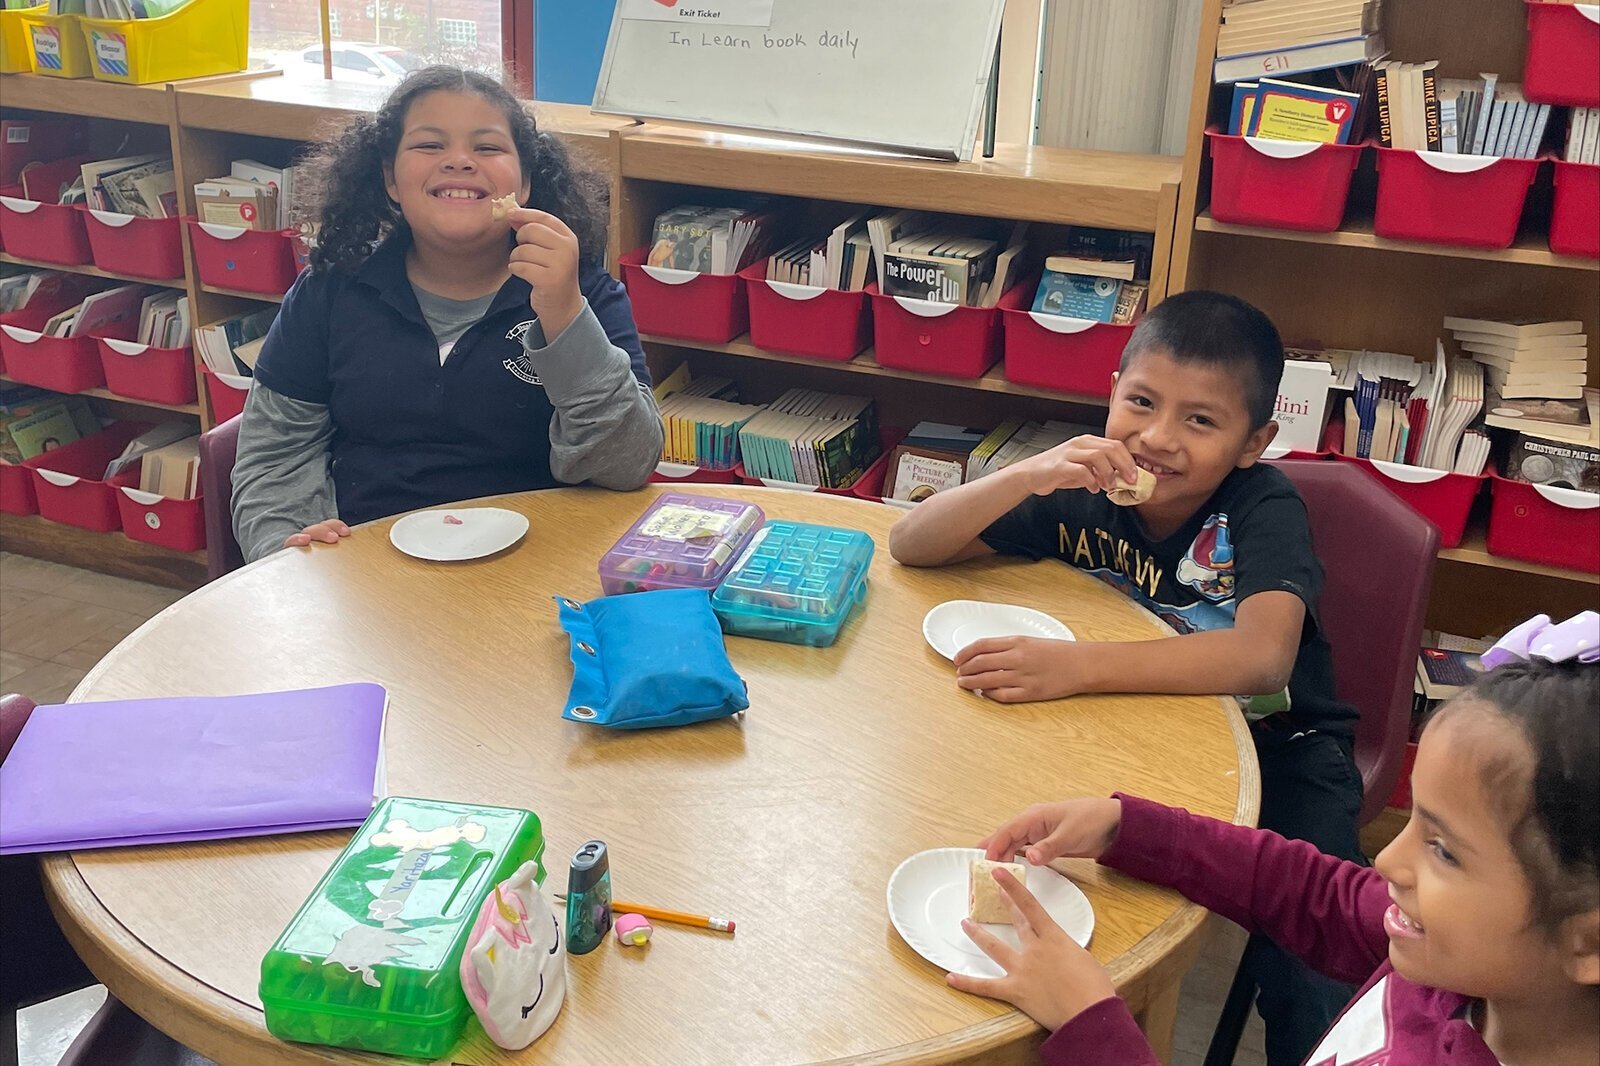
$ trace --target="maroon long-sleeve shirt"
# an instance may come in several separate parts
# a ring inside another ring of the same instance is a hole
[[[1384,879],[1374,870],[1324,855],[1305,842],[1289,840],[1270,832],[1233,825],[1122,795],[1122,820],[1117,840],[1099,862],[1143,880],[1175,888],[1189,899],[1253,931],[1262,932],[1319,971],[1362,988],[1307,1060],[1307,1066],[1500,1066],[1468,1018],[1467,997],[1407,981],[1390,964],[1383,917],[1391,902]],[[1087,1009],[1055,1032],[1041,1048],[1044,1066],[1158,1066],[1158,1061],[1122,1000],[1110,997]]]

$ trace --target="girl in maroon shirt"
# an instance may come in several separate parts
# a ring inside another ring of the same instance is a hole
[[[1435,714],[1422,738],[1412,779],[1414,806],[1410,822],[1369,869],[1320,854],[1308,844],[1128,797],[1071,800],[1031,807],[980,843],[992,860],[1021,852],[1035,866],[1063,856],[1085,856],[1148,881],[1167,885],[1252,931],[1260,930],[1322,972],[1363,987],[1309,1057],[1306,1066],[1406,1066],[1441,1063],[1475,1066],[1545,1066],[1600,1063],[1600,614],[1586,612],[1557,626],[1543,615],[1516,629],[1482,659],[1489,672]],[[1016,951],[969,922],[967,934],[1007,972],[1001,979],[948,976],[953,988],[1010,1001],[1053,1032],[1041,1050],[1049,1066],[1154,1066],[1158,1062],[1102,968],[1052,921],[1024,887],[998,870],[1022,943]]]

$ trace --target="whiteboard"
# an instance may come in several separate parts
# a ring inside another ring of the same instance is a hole
[[[595,112],[806,136],[948,159],[970,159],[993,61],[1005,0],[618,0],[592,105]]]

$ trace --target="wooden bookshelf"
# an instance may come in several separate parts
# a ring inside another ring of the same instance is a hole
[[[98,398],[128,407],[168,411],[198,418],[200,410],[197,404],[175,405],[123,396],[104,388],[92,388],[72,395]],[[9,376],[0,375],[0,383],[11,384],[27,384]]]
[[[1357,169],[1344,224],[1334,233],[1308,233],[1222,223],[1209,215],[1211,171],[1204,130],[1219,117],[1222,91],[1213,92],[1211,73],[1223,0],[1206,0],[1202,17],[1174,244],[1171,290],[1213,288],[1235,293],[1265,309],[1288,341],[1430,355],[1448,314],[1506,314],[1582,320],[1591,339],[1600,335],[1600,262],[1552,254],[1547,245],[1549,179],[1542,175],[1533,185],[1516,242],[1508,249],[1491,250],[1382,239],[1371,228],[1375,178],[1368,162]],[[1537,611],[1570,613],[1595,606],[1600,576],[1489,555],[1486,548],[1481,500],[1462,545],[1438,553],[1428,627],[1477,635],[1506,628]],[[1387,0],[1381,27],[1391,58],[1409,61],[1439,60],[1438,76],[1468,78],[1494,70],[1504,82],[1521,82],[1526,33],[1523,5],[1490,0],[1461,0],[1446,7],[1427,0]],[[1589,385],[1600,384],[1600,347],[1590,342]]]
[[[1365,249],[1395,253],[1468,259],[1499,264],[1540,266],[1579,271],[1600,272],[1600,260],[1561,255],[1551,252],[1542,239],[1535,235],[1522,236],[1508,249],[1492,250],[1382,238],[1373,233],[1371,221],[1348,221],[1337,231],[1322,233],[1272,229],[1219,222],[1203,211],[1195,218],[1195,231],[1270,240]]]
[[[282,304],[286,294],[276,294],[232,289],[210,285],[202,283],[199,287],[201,291],[212,294],[225,296],[252,301]]]
[[[200,587],[207,579],[206,552],[184,553],[129,539],[119,532],[98,533],[32,516],[22,516],[0,513],[0,544],[7,551],[77,567],[187,591]]]
[[[39,260],[26,259],[0,251],[0,263],[36,268],[60,271],[137,284],[171,288],[182,288],[184,279],[180,277],[171,279],[153,279],[107,271],[90,264],[80,264],[68,265]]]

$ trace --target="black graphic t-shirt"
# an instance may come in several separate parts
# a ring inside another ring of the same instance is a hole
[[[1237,604],[1259,592],[1286,591],[1300,597],[1306,609],[1297,658],[1288,687],[1284,693],[1240,699],[1252,721],[1274,714],[1286,714],[1285,724],[1299,730],[1317,729],[1351,740],[1355,710],[1335,699],[1330,649],[1318,626],[1317,606],[1322,587],[1322,568],[1313,551],[1306,507],[1289,479],[1275,468],[1259,464],[1231,472],[1204,506],[1170,538],[1152,542],[1132,508],[1116,506],[1102,494],[1062,489],[1048,496],[1031,496],[986,529],[980,539],[1002,554],[1059,559],[1092,574],[1129,595],[1182,634],[1233,627]]]

